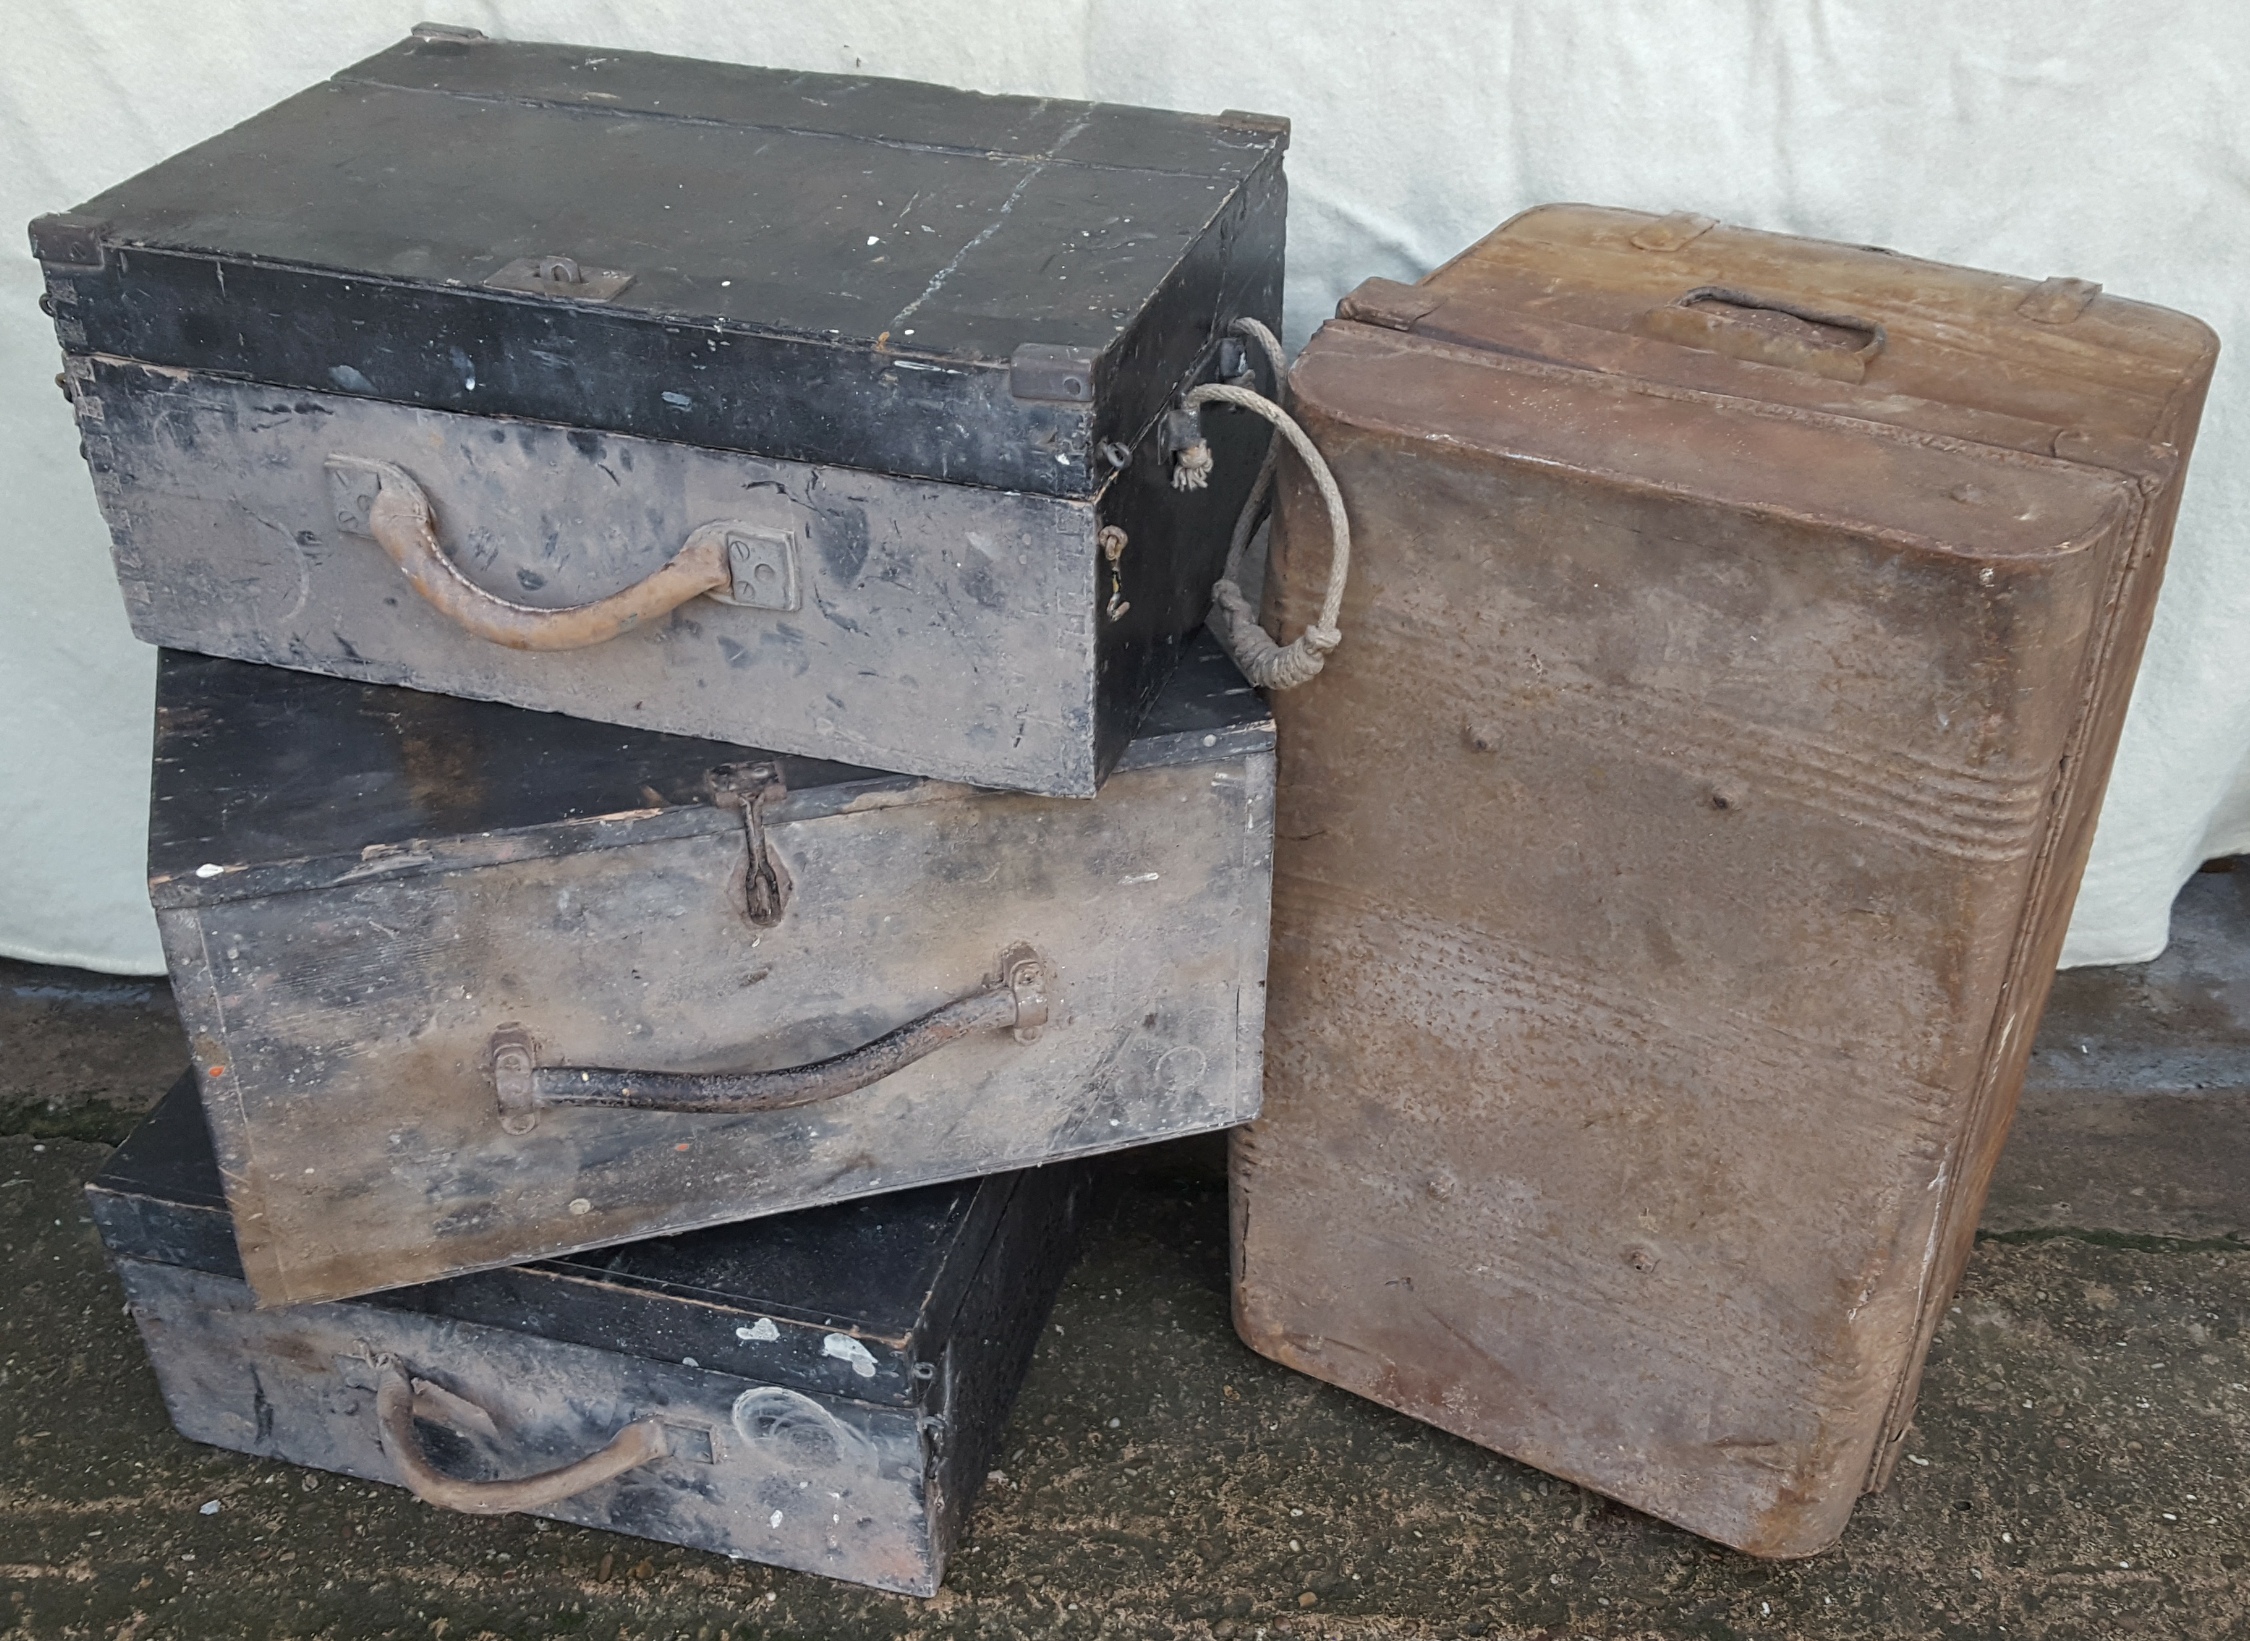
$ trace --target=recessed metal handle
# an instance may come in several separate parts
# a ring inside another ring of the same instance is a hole
[[[526,651],[559,651],[587,647],[611,640],[701,595],[753,607],[793,611],[800,606],[792,533],[748,522],[720,521],[698,527],[673,558],[633,585],[588,604],[552,609],[516,604],[483,590],[462,573],[439,541],[434,511],[424,488],[396,464],[365,457],[333,454],[326,463],[336,524],[347,533],[369,535],[382,547],[423,600],[465,630],[495,644]]]
[[[691,1113],[736,1114],[794,1108],[841,1096],[873,1084],[952,1042],[982,1030],[1009,1028],[1020,1044],[1038,1041],[1049,1018],[1049,969],[1037,952],[1019,945],[1003,958],[999,983],[927,1013],[855,1049],[803,1065],[756,1073],[678,1073],[539,1065],[538,1046],[522,1027],[501,1027],[490,1040],[490,1061],[503,1125],[510,1133],[528,1132],[543,1109],[565,1106],[594,1106]]]
[[[1888,342],[1882,324],[1859,317],[1816,310],[1789,301],[1716,286],[1693,289],[1670,304],[1645,312],[1634,327],[1641,334],[1746,361],[1788,368],[1846,383],[1858,383]]]
[[[427,1503],[466,1513],[492,1515],[539,1509],[568,1499],[667,1454],[665,1431],[660,1421],[643,1419],[630,1423],[597,1452],[556,1469],[513,1480],[473,1481],[447,1476],[429,1462],[414,1431],[416,1391],[412,1376],[394,1359],[384,1358],[378,1366],[377,1417],[382,1446],[407,1488]]]

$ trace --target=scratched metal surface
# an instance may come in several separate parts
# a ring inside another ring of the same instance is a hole
[[[1287,121],[976,95],[940,87],[448,36],[410,40],[33,229],[84,446],[136,633],[149,642],[1012,789],[1090,797],[1202,622],[1264,430],[1248,418],[1217,418],[1232,459],[1207,491],[1174,490],[1160,419],[1189,384],[1239,369],[1237,317],[1280,323]],[[462,631],[411,595],[368,539],[340,529],[322,465],[333,455],[395,462],[432,497],[443,547],[484,592],[539,609],[594,600],[644,580],[707,523],[796,528],[800,607],[750,610],[703,598],[592,649],[525,655]],[[557,255],[628,283],[526,288],[507,268]],[[1128,538],[1114,562],[1096,548],[1105,525]]]
[[[1316,683],[1277,699],[1282,752],[1267,1106],[1234,1145],[1237,1326],[1258,1350],[1711,1537],[1768,1556],[1822,1549],[1898,1456],[1930,1335],[1960,1275],[2061,938],[2153,598],[2212,349],[2194,321],[2098,297],[2079,331],[2018,316],[2035,283],[1695,224],[1642,248],[1650,217],[1561,206],[1524,217],[1419,287],[1373,284],[1313,341],[1295,372],[1300,407],[1350,499],[1355,545],[1342,648]],[[1639,318],[1716,286],[1847,319],[1746,324],[1730,352],[1663,342]],[[1317,499],[1294,481],[1283,492],[1270,597],[1286,630],[1310,614],[1327,567]],[[1857,384],[1775,362],[1878,333],[1888,338]]]
[[[780,921],[763,928],[744,915],[745,822],[698,791],[712,747],[485,706],[457,716],[518,746],[483,775],[516,779],[535,809],[448,779],[465,747],[429,737],[421,694],[209,661],[167,668],[158,760],[159,921],[214,1130],[248,1280],[268,1304],[327,1298],[1231,1125],[1254,1113],[1259,1099],[1271,837],[1272,729],[1264,707],[1215,649],[1201,648],[1101,796],[1089,802],[994,793],[828,766],[787,765],[807,783],[766,810],[763,835],[792,883]],[[547,1064],[681,1071],[769,1070],[841,1053],[991,984],[1003,953],[1024,944],[1048,965],[1052,1020],[1035,1043],[993,1030],[958,1041],[860,1091],[795,1109],[726,1116],[583,1108],[546,1110],[525,1134],[504,1129],[488,1055],[501,1027],[529,1031]],[[612,804],[584,814],[581,793],[535,754],[546,740]],[[229,710],[251,713],[271,734],[229,736]],[[233,852],[189,866],[184,837]],[[190,688],[216,674],[249,693]]]

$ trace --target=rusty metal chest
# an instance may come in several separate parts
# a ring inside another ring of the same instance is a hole
[[[1170,487],[1165,411],[1190,384],[1241,370],[1234,319],[1278,320],[1282,274],[1286,122],[1248,114],[1205,117],[491,39],[427,25],[410,39],[68,212],[31,229],[133,629],[151,643],[998,787],[1086,797],[1115,763],[1203,615],[1256,450],[1208,492]]]
[[[120,1277],[175,1426],[193,1441],[409,1487],[433,1504],[483,1513],[517,1510],[924,1596],[937,1589],[1075,1247],[1090,1171],[1078,1163],[1014,1172],[399,1290],[370,1300],[258,1310],[240,1275],[216,1161],[192,1080],[185,1077],[87,1187],[93,1216]]]
[[[2022,280],[1675,217],[1567,206],[1527,213],[1415,287],[1374,280],[1347,298],[1295,367],[1297,407],[1348,496],[1355,547],[1340,650],[1315,682],[1277,698],[1282,753],[1266,1110],[1235,1145],[1238,1326],[1256,1349],[1709,1536],[1767,1556],[1820,1550],[1897,1461],[1929,1336],[1963,1268],[2061,941],[2154,599],[2216,343],[2203,325],[2072,280]],[[1294,630],[1319,599],[1328,548],[1319,500],[1292,477],[1281,494],[1268,611]],[[1385,748],[1385,780],[1364,779],[1367,747]]]
[[[1228,1126],[1258,1107],[1271,858],[1272,726],[1264,705],[1203,635],[1093,801],[992,792],[410,691],[166,651],[160,666],[150,889],[226,1179],[245,1276],[263,1304],[321,1299]]]

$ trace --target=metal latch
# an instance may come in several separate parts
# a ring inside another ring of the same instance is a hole
[[[632,284],[635,276],[629,271],[585,267],[571,257],[553,254],[518,258],[503,267],[484,281],[486,287],[586,302],[610,302]]]
[[[746,848],[739,890],[745,917],[757,927],[772,927],[781,920],[792,884],[786,871],[769,847],[762,814],[766,805],[786,795],[786,786],[778,766],[770,762],[717,766],[707,773],[706,782],[715,806],[739,812],[745,828]]]

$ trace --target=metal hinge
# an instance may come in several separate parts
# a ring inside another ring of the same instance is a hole
[[[1668,214],[1648,224],[1631,236],[1630,243],[1641,250],[1666,253],[1678,251],[1717,225],[1717,219],[1701,214],[1682,211]]]
[[[1291,133],[1291,122],[1288,117],[1234,109],[1228,109],[1217,115],[1214,122],[1221,126],[1245,131],[1274,141],[1279,148],[1287,150]]]
[[[717,766],[707,773],[706,781],[716,807],[738,811],[744,823],[746,846],[740,900],[747,920],[758,927],[773,927],[783,916],[791,886],[789,875],[770,848],[764,827],[764,806],[786,795],[786,786],[778,766],[768,761],[750,764]]]
[[[2017,306],[2018,314],[2036,323],[2051,325],[2068,324],[2078,319],[2103,288],[2100,283],[2069,277],[2050,277],[2032,290]]]
[[[572,257],[552,254],[517,258],[484,280],[485,287],[598,304],[611,301],[632,284],[635,276],[629,271],[585,267]]]
[[[1338,308],[1339,319],[1402,331],[1412,331],[1416,323],[1442,305],[1442,299],[1421,287],[1374,277],[1364,282],[1343,299]]]

